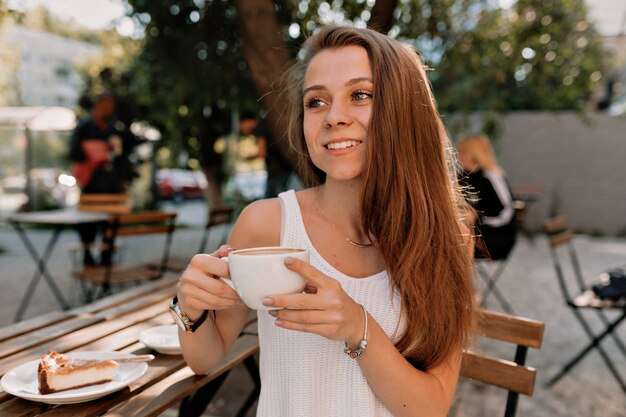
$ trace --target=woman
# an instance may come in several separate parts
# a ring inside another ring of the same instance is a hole
[[[304,294],[266,297],[265,304],[288,309],[258,313],[262,388],[256,416],[446,416],[451,403],[459,373],[462,348],[472,324],[471,239],[459,220],[463,200],[457,193],[453,171],[448,168],[448,143],[422,63],[414,50],[372,30],[328,26],[305,42],[303,58],[290,70],[288,90],[291,94],[290,141],[301,155],[310,188],[282,193],[277,199],[257,201],[241,212],[228,243],[234,248],[276,245],[306,247],[311,251],[311,265],[294,260],[285,264],[309,281]],[[196,255],[181,278],[178,295],[179,307],[194,321],[215,310],[215,322],[209,319],[192,333],[179,332],[184,357],[194,372],[203,373],[222,359],[241,331],[249,311],[233,290],[215,278],[228,275],[228,264],[221,259],[232,249],[225,246],[211,255]]]
[[[506,181],[504,172],[497,162],[490,141],[485,135],[477,134],[461,139],[457,145],[459,160],[464,172],[460,181],[468,187],[468,193],[473,194],[472,201],[477,215],[475,221],[477,225],[480,239],[476,245],[476,258],[488,258],[492,260],[498,260],[506,258],[512,249],[516,239],[515,211],[509,186]]]

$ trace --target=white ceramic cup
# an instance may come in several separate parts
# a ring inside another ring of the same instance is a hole
[[[306,281],[301,275],[288,269],[284,264],[285,258],[290,257],[309,263],[309,251],[304,249],[281,247],[258,247],[233,251],[229,253],[227,260],[229,265],[231,279],[221,278],[228,285],[236,291],[244,303],[249,307],[256,310],[273,310],[281,308],[264,306],[262,301],[265,296],[289,294],[302,292],[306,285]]]

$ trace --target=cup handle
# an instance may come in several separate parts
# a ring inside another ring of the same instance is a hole
[[[237,292],[237,291],[232,280],[224,277],[220,277],[220,280],[224,283],[228,285],[230,287]]]
[[[219,279],[230,287],[241,296],[235,287],[234,284],[231,279],[224,277],[220,277]],[[228,257],[224,257],[220,259],[224,261],[227,263],[229,263]]]

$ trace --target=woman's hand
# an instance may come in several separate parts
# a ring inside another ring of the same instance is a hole
[[[286,329],[318,334],[328,339],[345,341],[349,346],[356,346],[363,337],[364,317],[362,308],[349,296],[343,290],[339,282],[325,275],[310,265],[298,259],[288,258],[285,262],[287,268],[298,273],[306,279],[308,283],[304,293],[284,295],[277,295],[264,298],[264,304],[268,306],[286,308],[279,310],[272,310],[268,313],[276,318],[276,325]]]
[[[230,277],[228,263],[221,259],[234,249],[224,245],[210,255],[204,254],[195,255],[186,269],[183,273],[178,285],[178,299],[184,312],[193,320],[198,319],[204,310],[222,310],[242,305],[242,301],[236,292],[229,286],[220,280],[220,277]]]

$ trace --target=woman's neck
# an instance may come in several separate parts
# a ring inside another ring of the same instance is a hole
[[[341,232],[357,238],[363,242],[368,242],[370,239],[363,230],[361,222],[361,206],[362,182],[351,181],[349,182],[340,182],[328,181],[317,188],[317,202],[320,215],[341,228]]]

